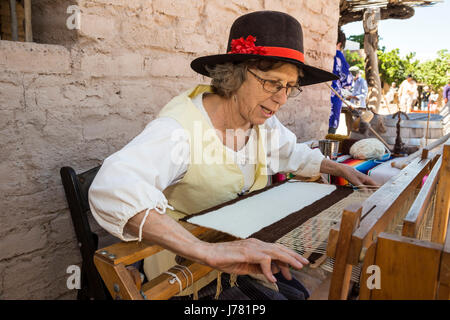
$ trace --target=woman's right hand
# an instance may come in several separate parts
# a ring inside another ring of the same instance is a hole
[[[277,282],[273,274],[281,271],[283,275],[286,279],[292,279],[289,269],[289,265],[296,269],[300,269],[310,262],[294,251],[280,244],[267,243],[253,238],[249,239],[218,243],[206,243],[205,260],[206,264],[214,268],[227,273],[240,275],[253,274],[262,274],[271,282]]]
[[[291,279],[289,265],[299,270],[309,261],[297,253],[280,244],[267,243],[256,239],[249,239],[217,243],[208,243],[197,238],[166,214],[160,214],[151,209],[142,229],[142,237],[148,241],[161,246],[183,257],[199,263],[204,264],[224,272],[241,275],[252,274],[263,274],[270,282],[277,282],[273,274],[281,271],[285,279]],[[128,233],[135,235],[139,234],[139,229],[145,214],[145,210],[130,219],[125,227]]]

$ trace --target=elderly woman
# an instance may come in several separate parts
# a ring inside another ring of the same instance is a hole
[[[370,178],[347,166],[328,160],[317,150],[312,150],[304,144],[296,143],[297,137],[279,122],[275,114],[288,99],[299,94],[303,86],[335,79],[334,74],[304,64],[302,28],[297,20],[282,12],[262,11],[248,14],[237,19],[232,26],[226,54],[198,58],[190,64],[194,71],[212,78],[211,86],[198,86],[177,96],[164,107],[157,118],[148,124],[144,131],[122,149],[105,160],[90,189],[89,198],[92,213],[101,226],[112,234],[125,241],[145,239],[161,246],[178,255],[230,274],[245,275],[249,274],[262,275],[271,283],[278,282],[274,274],[281,271],[281,278],[291,280],[290,267],[300,269],[309,262],[297,253],[279,244],[266,243],[255,239],[218,243],[207,243],[196,238],[176,221],[181,218],[228,201],[242,194],[264,188],[268,182],[268,173],[291,172],[303,176],[314,176],[325,173],[344,177],[355,185],[374,184]],[[154,277],[152,273],[168,270],[162,256],[147,262],[146,277]]]

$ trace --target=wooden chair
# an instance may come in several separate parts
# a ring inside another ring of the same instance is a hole
[[[327,251],[327,255],[335,260],[329,292],[329,299],[348,299],[351,282],[352,270],[362,264],[361,273],[359,299],[450,299],[450,232],[448,228],[450,199],[450,140],[444,144],[442,155],[431,157],[425,147],[421,157],[413,161],[396,176],[390,180],[365,201],[361,204],[356,204],[344,210],[340,224],[330,230]],[[367,281],[371,275],[369,266],[378,266],[380,271],[381,288],[368,289]],[[387,232],[388,225],[402,212],[407,212],[402,222],[401,235]],[[420,231],[423,227],[427,217],[432,217],[431,239],[422,238]],[[426,182],[422,185],[423,178],[428,175]]]
[[[110,293],[114,299],[139,300],[165,300],[171,298],[183,290],[195,284],[198,280],[212,272],[212,268],[187,260],[180,263],[183,267],[190,269],[191,276],[186,277],[180,269],[170,269],[170,272],[176,274],[181,283],[175,282],[174,277],[169,274],[162,274],[149,282],[141,283],[135,274],[127,269],[127,267],[165,249],[159,246],[144,241],[140,242],[135,241],[118,243],[96,251],[94,257],[95,264]],[[213,242],[218,241],[231,240],[227,238],[223,238],[223,234],[219,235],[215,232],[206,228],[194,226],[188,223],[180,222],[183,226],[195,236],[206,241]]]
[[[98,248],[99,238],[97,234],[91,231],[88,216],[90,212],[88,201],[88,190],[94,178],[100,167],[99,166],[77,175],[75,171],[70,167],[65,167],[61,168],[60,173],[66,196],[80,251],[82,257],[81,280],[81,288],[78,292],[77,298],[81,300],[90,299],[103,300],[112,299],[102,280],[94,264],[93,257],[95,252]]]
[[[88,299],[142,299],[146,298],[162,300],[170,298],[179,292],[179,287],[177,283],[172,284],[166,281],[172,277],[164,275],[144,284],[141,289],[142,278],[140,273],[143,259],[164,249],[144,242],[118,242],[109,246],[98,249],[99,238],[97,234],[92,232],[88,217],[90,213],[88,198],[88,190],[100,167],[98,166],[78,175],[72,167],[62,167],[60,173],[82,258],[81,288],[78,292],[77,298],[81,300]],[[194,282],[213,270],[211,268],[187,261],[180,263],[189,268],[193,275]],[[214,236],[204,228],[198,228],[185,224],[192,233],[199,237],[207,237],[209,241],[214,241]],[[181,271],[174,270],[181,281],[184,289],[193,284],[191,280],[186,281]]]

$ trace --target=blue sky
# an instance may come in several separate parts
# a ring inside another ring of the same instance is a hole
[[[422,61],[429,59],[435,59],[437,50],[446,49],[450,51],[450,0],[446,0],[429,7],[415,7],[415,14],[412,18],[404,20],[391,19],[380,21],[378,31],[381,38],[380,43],[380,47],[385,46],[388,51],[396,48],[400,48],[400,55],[403,56],[410,52],[416,52],[416,58]],[[343,26],[343,30],[346,36],[362,34],[364,31],[362,21],[348,24]]]

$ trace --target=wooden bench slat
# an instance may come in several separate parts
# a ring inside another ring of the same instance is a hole
[[[435,191],[438,180],[442,162],[442,158],[441,156],[434,166],[427,179],[416,198],[414,202],[403,221],[403,225],[402,236],[417,238],[417,234],[426,212],[431,203],[432,196]]]

